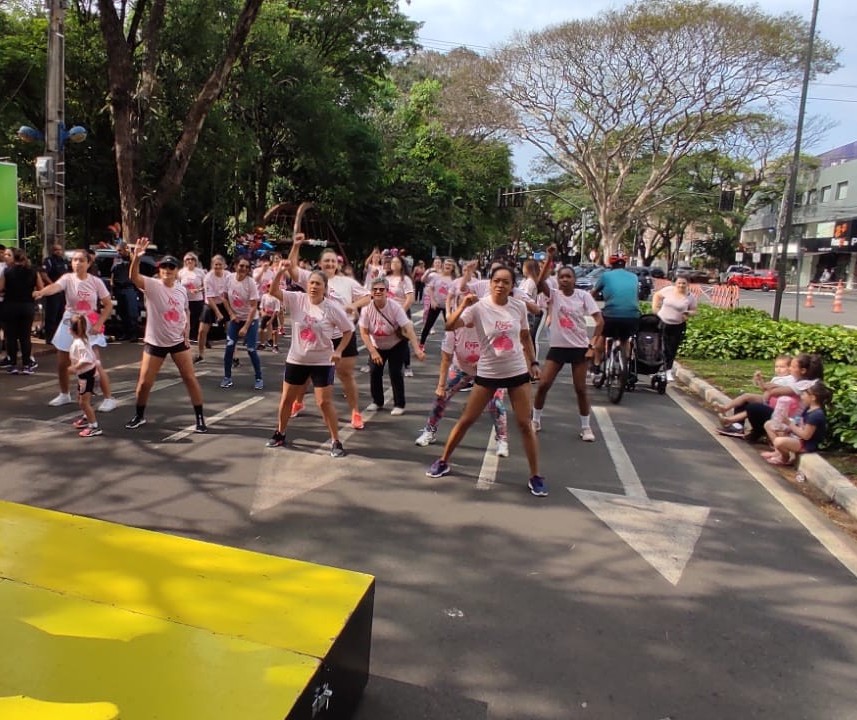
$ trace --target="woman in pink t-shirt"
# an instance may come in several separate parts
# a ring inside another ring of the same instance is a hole
[[[433,274],[427,282],[425,290],[428,297],[430,305],[424,317],[423,326],[420,337],[420,345],[424,346],[427,338],[439,315],[443,314],[446,321],[446,305],[449,294],[456,279],[456,263],[450,258],[445,258],[442,263],[440,272]]]
[[[450,434],[442,455],[426,473],[430,477],[442,477],[450,472],[448,461],[452,453],[481,413],[498,388],[506,388],[522,438],[531,476],[527,484],[533,496],[543,497],[548,494],[544,479],[539,474],[538,441],[530,421],[532,404],[529,384],[531,377],[539,378],[539,369],[529,331],[525,303],[510,296],[515,284],[514,272],[506,266],[497,266],[489,273],[490,293],[479,301],[475,295],[467,295],[446,323],[446,330],[454,330],[463,326],[475,328],[480,347],[474,386],[462,415]]]
[[[661,321],[665,367],[668,381],[674,381],[673,366],[677,352],[685,337],[687,318],[697,312],[697,301],[695,296],[689,292],[689,284],[687,278],[677,277],[673,285],[667,286],[656,292],[652,299],[652,309]]]
[[[203,283],[204,306],[201,314],[198,337],[198,353],[193,362],[203,362],[206,349],[210,349],[211,345],[208,341],[208,334],[212,325],[217,324],[225,324],[228,317],[228,310],[225,304],[226,283],[230,275],[226,268],[226,260],[222,255],[217,255],[212,258],[212,269],[205,275]]]
[[[270,288],[271,295],[282,302],[292,322],[291,344],[286,360],[283,383],[279,405],[277,427],[266,447],[283,447],[286,443],[285,434],[293,404],[301,396],[308,381],[313,383],[315,398],[331,436],[330,455],[337,458],[345,455],[338,431],[338,419],[333,399],[333,384],[336,365],[343,361],[342,353],[348,345],[353,333],[353,324],[339,302],[326,297],[328,281],[326,274],[319,271],[310,272],[306,280],[306,292],[282,291],[281,284],[284,274],[290,271],[291,260],[283,260]],[[340,341],[336,346],[333,339],[338,334]]]
[[[146,323],[143,352],[136,390],[135,414],[124,427],[135,430],[146,423],[145,410],[151,390],[165,359],[169,355],[178,369],[193,406],[196,422],[195,433],[207,433],[207,427],[204,420],[202,391],[194,371],[188,336],[190,328],[187,288],[178,280],[178,260],[172,256],[165,256],[158,263],[159,278],[144,277],[139,271],[140,260],[149,244],[149,238],[143,237],[136,242],[129,270],[129,278],[137,288],[143,291],[146,309]]]
[[[178,279],[187,292],[190,320],[189,338],[191,342],[197,342],[201,315],[205,304],[204,297],[204,288],[205,272],[199,265],[198,256],[192,252],[186,252],[183,259],[184,265],[178,272]]]
[[[70,362],[69,351],[73,338],[70,331],[70,320],[74,313],[85,315],[89,326],[90,345],[104,347],[107,343],[103,334],[105,321],[112,315],[113,304],[110,294],[102,280],[88,272],[91,261],[87,252],[81,249],[73,252],[71,260],[72,271],[63,275],[54,283],[32,293],[35,299],[64,292],[66,300],[66,310],[51,342],[58,351],[57,369],[60,393],[48,403],[55,407],[73,402],[69,393],[69,372]],[[109,412],[115,409],[117,404],[111,393],[109,378],[99,359],[97,372],[104,398],[98,409],[103,412]],[[98,304],[102,307],[99,313]],[[95,350],[96,358],[99,351]]]
[[[556,255],[556,247],[548,248],[548,258],[543,266],[537,279],[538,292],[549,296],[549,314],[550,332],[549,349],[534,402],[532,425],[537,433],[541,428],[541,416],[547,395],[564,364],[570,364],[581,424],[580,438],[590,443],[596,438],[590,426],[590,404],[586,388],[586,377],[588,358],[593,354],[586,325],[586,315],[592,316],[596,324],[594,335],[601,336],[603,329],[603,320],[601,312],[590,293],[575,289],[575,276],[572,268],[565,266],[560,268],[557,275],[558,288],[551,287],[547,280]]]
[[[414,283],[410,276],[407,266],[403,259],[398,256],[393,256],[390,262],[390,268],[387,274],[388,287],[387,296],[402,307],[409,319],[411,318],[411,306],[415,300]],[[410,360],[410,347],[406,346],[407,351],[404,367],[404,377],[413,377]]]

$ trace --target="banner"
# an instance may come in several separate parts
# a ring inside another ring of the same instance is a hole
[[[17,165],[0,161],[0,244],[7,246],[18,246],[18,200]]]

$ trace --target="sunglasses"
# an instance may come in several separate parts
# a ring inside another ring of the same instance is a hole
[[[240,264],[236,267],[239,269],[248,269],[251,267],[247,264]]]

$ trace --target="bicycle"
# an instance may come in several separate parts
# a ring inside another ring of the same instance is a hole
[[[635,372],[630,372],[631,364],[634,359],[634,340],[633,335],[629,340],[630,356],[626,356],[622,340],[610,338],[605,339],[605,345],[604,364],[602,372],[594,379],[593,384],[597,389],[606,385],[608,399],[614,404],[618,404],[621,400],[626,389],[632,390],[637,381]]]

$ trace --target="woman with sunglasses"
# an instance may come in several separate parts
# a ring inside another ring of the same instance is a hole
[[[189,341],[189,319],[188,296],[185,286],[178,280],[178,260],[172,256],[164,256],[158,264],[158,278],[145,277],[139,271],[140,260],[149,244],[149,239],[145,237],[137,239],[129,270],[129,276],[134,285],[143,292],[146,310],[146,321],[142,359],[136,390],[135,413],[131,420],[124,425],[128,429],[136,429],[146,424],[145,411],[151,390],[166,357],[171,357],[179,372],[193,406],[196,422],[195,433],[207,433],[207,427],[204,420],[202,390],[195,375]]]
[[[291,319],[292,324],[291,343],[286,360],[281,396],[279,404],[277,427],[266,447],[283,447],[286,443],[285,435],[293,405],[304,392],[307,382],[312,381],[316,400],[331,438],[330,455],[337,458],[345,455],[338,431],[338,419],[333,397],[334,368],[342,361],[342,352],[348,345],[353,333],[353,324],[339,302],[327,297],[328,276],[322,271],[310,271],[304,278],[306,292],[281,290],[281,282],[284,275],[291,272],[291,260],[283,260],[270,288],[270,294],[281,302]],[[337,335],[341,339],[337,347],[333,341]]]
[[[178,270],[178,280],[187,292],[190,318],[189,338],[191,342],[196,342],[198,338],[200,320],[204,305],[204,291],[205,271],[199,267],[199,261],[197,255],[192,252],[187,252],[183,258],[183,267]]]
[[[224,356],[224,376],[220,384],[220,388],[227,389],[233,387],[232,372],[235,347],[240,338],[244,343],[253,367],[255,376],[254,390],[263,390],[262,368],[257,349],[259,324],[258,315],[259,292],[257,284],[250,274],[250,263],[248,259],[240,259],[236,266],[236,272],[228,277],[226,282],[224,298],[229,320],[226,331],[227,338]]]
[[[203,362],[206,350],[212,348],[207,339],[212,325],[225,322],[228,314],[225,302],[226,282],[231,274],[226,269],[226,262],[224,256],[217,255],[212,258],[212,268],[205,276],[203,286],[204,300],[205,304],[202,311],[198,336],[198,352],[193,362]]]

